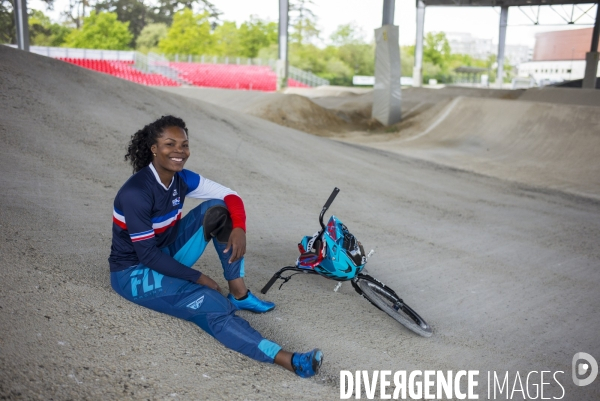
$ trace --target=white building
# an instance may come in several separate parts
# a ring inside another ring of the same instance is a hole
[[[518,65],[518,76],[533,78],[538,85],[543,85],[565,81],[583,79],[585,71],[585,54],[591,48],[592,28],[582,28],[584,29],[567,30],[544,32],[536,34],[536,42],[533,54],[532,60]]]
[[[476,59],[486,60],[490,55],[496,55],[498,45],[493,43],[491,39],[485,39],[473,37],[470,33],[452,32],[446,34],[452,53],[466,54]],[[505,56],[510,65],[516,65],[531,60],[533,50],[524,45],[505,45]]]
[[[542,86],[547,84],[580,79],[583,79],[585,71],[585,60],[558,60],[556,61],[534,61],[523,63],[518,66],[518,75],[521,77],[532,77],[538,85]],[[598,71],[600,74],[600,65]]]

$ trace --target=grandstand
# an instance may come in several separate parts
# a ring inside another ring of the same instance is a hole
[[[240,64],[240,58],[233,59],[237,64],[229,64],[226,57],[224,63],[218,63],[216,57],[206,57],[212,59],[213,63],[204,62],[205,56],[197,56],[195,61],[190,55],[187,62],[170,61],[162,56],[153,54],[145,55],[132,51],[125,51],[82,49],[31,46],[31,52],[61,60],[82,67],[148,86],[181,86],[182,84],[194,86],[246,90],[253,90],[271,92],[276,90],[277,82],[277,76],[272,67],[273,63],[266,60],[266,65],[262,65],[263,60],[247,59]],[[328,81],[309,73],[290,66],[290,77],[288,81],[288,86],[306,88],[317,85],[327,85]]]
[[[177,72],[178,78],[181,82],[195,86],[245,90],[276,91],[277,77],[274,71],[269,66],[244,65],[210,64],[183,62],[171,62],[167,65]],[[148,86],[181,86],[181,83],[157,73],[145,73],[134,68],[134,61],[120,61],[59,57],[58,59],[83,67]],[[289,78],[287,86],[296,87],[307,87],[309,86]]]
[[[58,57],[60,60],[74,64],[85,68],[104,73],[140,84],[150,86],[180,86],[180,83],[159,74],[151,73],[145,73],[138,70],[133,67],[134,61],[107,60],[85,59],[80,58]]]
[[[190,85],[205,87],[267,91],[276,91],[277,77],[275,73],[269,66],[251,65],[223,64],[189,63],[191,62],[172,62],[168,65],[173,69],[178,72],[180,79]],[[298,87],[307,87],[309,86],[289,78],[287,86]]]

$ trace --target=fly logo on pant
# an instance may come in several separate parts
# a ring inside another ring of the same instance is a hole
[[[196,310],[202,305],[204,299],[204,295],[187,305],[187,307],[191,309]]]
[[[162,280],[164,276],[157,272],[148,268],[142,269],[137,269],[132,272],[130,276],[131,278],[131,282],[132,296],[137,299],[139,292],[138,292],[140,284],[144,295],[156,290],[161,289]],[[150,271],[152,274],[153,282],[151,285],[149,281]]]

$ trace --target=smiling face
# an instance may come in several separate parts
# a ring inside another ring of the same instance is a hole
[[[151,150],[155,156],[153,160],[153,164],[163,183],[168,186],[172,178],[176,172],[182,171],[185,163],[190,155],[188,138],[184,130],[175,126],[165,128],[161,136],[157,138],[157,143],[151,146]]]

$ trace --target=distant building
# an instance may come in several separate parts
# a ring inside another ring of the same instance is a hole
[[[536,34],[536,41],[533,53],[532,61],[523,63],[518,66],[518,73],[520,77],[532,77],[538,85],[542,85],[569,80],[583,79],[585,70],[585,54],[591,50],[592,33],[593,28],[586,28],[582,29],[554,31]]]
[[[486,60],[489,56],[497,54],[497,44],[493,44],[492,39],[485,39],[473,37],[470,33],[454,32],[446,33],[446,34],[452,53],[465,54],[477,59]],[[516,65],[531,60],[531,50],[528,46],[522,45],[505,45],[505,59],[512,65]]]
[[[483,39],[474,37],[469,33],[451,32],[446,34],[452,53],[465,54],[477,59],[487,59],[491,54],[495,54],[495,48],[491,39]]]
[[[528,61],[532,60],[532,54],[533,50],[529,46],[523,45],[505,45],[505,59],[508,61],[510,65],[515,66]]]

